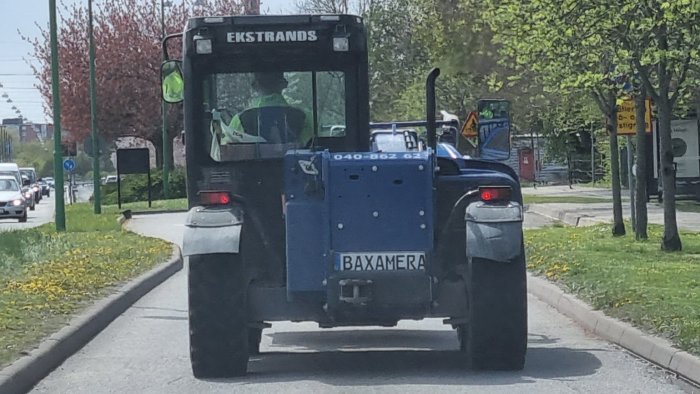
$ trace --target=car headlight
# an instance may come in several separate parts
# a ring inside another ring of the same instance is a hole
[[[26,192],[25,194],[25,198],[32,198],[32,193],[30,192]]]
[[[17,199],[12,202],[13,207],[14,206],[21,206],[23,204],[23,200],[19,199]]]

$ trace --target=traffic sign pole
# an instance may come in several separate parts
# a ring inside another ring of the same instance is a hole
[[[52,75],[52,93],[53,111],[54,131],[53,135],[54,143],[54,157],[55,205],[55,221],[56,231],[61,232],[66,230],[64,186],[62,160],[61,129],[61,111],[59,81],[59,69],[57,41],[57,29],[56,0],[49,0],[50,24],[51,69]]]

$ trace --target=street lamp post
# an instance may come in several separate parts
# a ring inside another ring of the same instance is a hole
[[[61,137],[61,111],[59,81],[59,69],[57,41],[57,29],[56,0],[49,0],[50,24],[51,69],[52,75],[52,95],[53,109],[54,131],[54,161],[55,195],[55,225],[58,232],[65,231],[66,227],[65,218],[65,207],[63,177]]]
[[[163,198],[167,199],[169,195],[169,177],[170,165],[169,158],[170,144],[171,142],[168,134],[167,119],[167,103],[163,100],[161,100],[162,128],[162,154],[163,176],[162,184],[163,190]],[[165,14],[164,10],[166,5],[164,0],[160,0],[161,40],[165,38]],[[164,56],[161,60],[165,61]],[[167,5],[170,5],[169,1]]]
[[[99,160],[100,156],[97,123],[97,100],[96,87],[95,64],[95,51],[94,40],[93,23],[92,0],[88,0],[88,4],[89,24],[88,28],[89,32],[89,52],[90,74],[90,90],[91,112],[91,127],[93,162],[93,188],[94,210],[94,214],[101,214],[101,194],[100,169]]]

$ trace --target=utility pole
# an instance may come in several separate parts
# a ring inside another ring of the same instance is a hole
[[[5,162],[5,153],[7,148],[6,139],[6,132],[5,127],[4,125],[0,125],[0,144],[2,145],[2,149],[0,152],[0,162]]]
[[[62,232],[66,230],[65,215],[65,210],[62,151],[61,140],[61,111],[59,81],[59,69],[57,41],[57,29],[56,0],[49,0],[50,24],[51,67],[52,75],[52,97],[53,109],[54,131],[54,161],[55,197],[55,223],[57,232]]]
[[[0,162],[5,162],[6,143],[6,134],[5,127],[4,125],[0,125],[0,144],[2,145],[2,149],[0,152]]]
[[[635,190],[633,169],[634,155],[632,149],[632,136],[628,135],[627,134],[626,139],[627,146],[626,147],[627,159],[628,185],[630,196],[630,207],[631,223],[632,227],[636,234],[637,229],[636,224],[635,199]]]
[[[94,210],[94,214],[101,214],[101,186],[100,167],[99,163],[100,155],[97,124],[97,100],[96,87],[95,64],[95,53],[93,25],[93,21],[92,0],[88,0],[89,26],[89,51],[90,73],[90,90],[91,112],[91,128],[93,159],[93,188]]]
[[[167,119],[167,104],[165,100],[161,100],[162,128],[162,154],[163,176],[162,184],[163,190],[163,198],[167,199],[169,195],[169,177],[170,165],[169,161],[170,157],[170,144],[171,142],[168,134]],[[164,0],[160,0],[161,40],[165,39],[165,20],[164,9],[165,7]],[[162,61],[166,60],[163,56]]]
[[[594,125],[592,122],[591,127],[590,135],[591,145],[591,169],[592,183],[594,186],[596,181],[595,176],[595,132]]]

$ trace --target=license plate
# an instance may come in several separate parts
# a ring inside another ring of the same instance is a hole
[[[424,252],[375,252],[371,253],[338,253],[336,256],[336,271],[392,271],[415,270],[425,270],[426,260]]]

